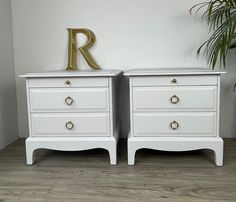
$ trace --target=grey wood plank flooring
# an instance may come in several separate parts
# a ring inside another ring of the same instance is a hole
[[[24,139],[21,139],[0,151],[0,202],[14,201],[19,202],[48,202],[53,201],[57,202],[90,201],[112,202],[121,201],[129,202],[154,201],[161,201],[165,202],[170,201],[179,202],[236,201],[236,139],[225,139],[224,167],[216,167],[213,162],[213,153],[208,150],[175,153],[150,150],[141,150],[136,153],[136,166],[127,166],[127,153],[125,141],[120,141],[118,149],[118,166],[111,166],[109,163],[109,157],[107,151],[99,149],[79,152],[67,152],[44,150],[37,151],[37,162],[32,166],[27,166],[25,162],[25,156]]]

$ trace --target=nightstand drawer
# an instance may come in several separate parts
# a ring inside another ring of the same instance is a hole
[[[217,77],[213,75],[206,75],[186,76],[176,76],[172,75],[174,76],[162,76],[156,77],[156,76],[134,77],[132,83],[133,81],[133,86],[179,86],[184,85],[188,86],[197,85],[217,85]]]
[[[216,136],[216,112],[183,113],[166,113],[134,113],[133,120],[134,118],[134,136],[196,136],[194,137],[201,136]]]
[[[57,87],[64,88],[83,87],[108,87],[108,78],[102,78],[104,77],[98,78],[90,78],[84,77],[86,78],[39,78],[29,79],[28,85],[30,86],[28,87],[52,87],[59,88]]]
[[[153,111],[158,110],[162,111],[175,110],[180,110],[184,111],[185,110],[192,111],[197,110],[212,111],[216,110],[216,106],[217,88],[216,86],[185,86],[181,87],[133,87],[133,111]]]
[[[67,112],[90,111],[109,111],[109,95],[108,88],[76,88],[72,89],[58,88],[31,88],[30,90],[31,112]]]
[[[35,113],[31,115],[32,127],[32,136],[66,136],[64,137],[73,136],[86,136],[90,137],[95,136],[109,136],[109,113],[89,113],[85,114],[85,113],[74,114],[70,113],[66,114],[62,114],[58,113],[59,114],[51,113],[49,114],[45,113]]]

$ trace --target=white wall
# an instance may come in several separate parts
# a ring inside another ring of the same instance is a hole
[[[101,0],[97,1],[91,0],[12,0],[13,24],[16,78],[20,136],[24,137],[28,135],[25,91],[24,80],[18,78],[18,75],[28,72],[38,72],[48,70],[61,69],[65,69],[67,62],[67,32],[66,28],[71,27],[77,28],[82,27],[88,28],[94,31],[97,37],[97,44],[92,50],[93,55],[102,68],[119,69],[146,67],[185,67],[206,66],[205,62],[202,58],[196,59],[196,50],[199,46],[207,37],[208,29],[207,25],[200,20],[194,17],[189,15],[188,11],[191,6],[201,1],[199,0]],[[122,133],[127,136],[128,128],[128,87],[126,79],[122,79],[121,86],[120,109],[120,115],[122,122]],[[234,107],[232,98],[233,92],[228,90],[224,94],[224,101],[228,107]],[[227,124],[232,124],[235,117],[233,110],[228,110],[227,115]],[[230,137],[234,136],[232,128],[223,127],[224,131],[223,136]],[[232,81],[224,80],[225,84],[229,89],[232,85]],[[79,63],[81,67],[88,68],[82,59]]]
[[[18,138],[18,128],[17,113],[16,98],[15,79],[14,66],[13,47],[12,34],[11,11],[11,2],[8,0],[0,0],[0,23],[1,27],[0,38],[0,149],[12,142]]]

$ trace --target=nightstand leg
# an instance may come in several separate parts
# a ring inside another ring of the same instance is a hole
[[[135,156],[136,150],[130,142],[128,140],[128,150],[127,148],[128,154],[128,165],[135,165]]]
[[[35,148],[33,148],[31,144],[26,140],[25,144],[26,142],[26,160],[28,165],[32,165],[34,163],[35,159]]]
[[[112,165],[116,165],[117,163],[117,156],[116,145],[113,149],[112,147],[107,151],[109,152],[110,160],[110,164]]]
[[[215,157],[214,155],[215,164],[218,166],[223,166],[223,142],[219,142],[221,143],[218,143],[218,146],[214,149],[214,153]]]

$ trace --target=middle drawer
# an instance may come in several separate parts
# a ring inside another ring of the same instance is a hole
[[[108,88],[78,88],[74,89],[56,88],[31,88],[30,90],[31,112],[73,112],[86,111],[86,112],[93,111],[91,112],[98,111],[109,111],[109,93]]]
[[[175,110],[188,111],[202,111],[200,110],[209,111],[215,111],[216,109],[217,102],[216,98],[217,94],[217,86],[187,86],[183,87],[133,87],[133,111],[166,111],[170,110],[171,111]]]

